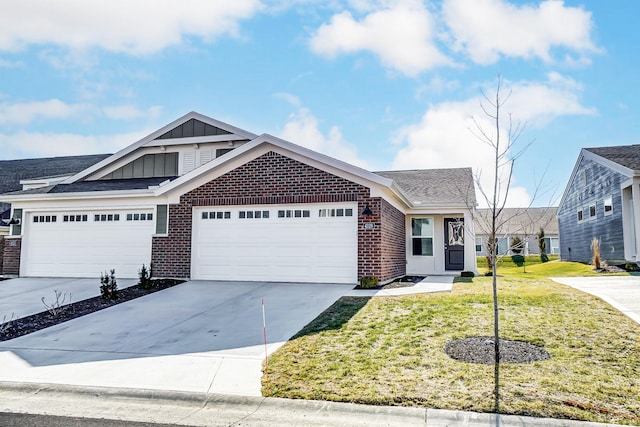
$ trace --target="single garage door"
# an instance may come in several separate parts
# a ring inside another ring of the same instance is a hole
[[[334,283],[357,283],[357,204],[316,204],[312,205],[194,208],[194,224],[192,262],[192,278],[203,280],[224,280]]]
[[[155,226],[153,210],[115,210],[113,211],[67,212],[47,212],[29,213],[23,226],[23,242],[21,268],[21,275],[35,277],[100,277],[100,273],[115,268],[117,278],[135,278],[143,263],[148,266],[151,259],[151,241]]]

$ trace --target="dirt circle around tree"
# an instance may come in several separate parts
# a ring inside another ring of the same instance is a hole
[[[495,360],[494,341],[493,337],[488,337],[470,337],[451,341],[445,344],[444,349],[445,353],[455,360],[471,363],[482,364],[494,364]],[[529,364],[539,361],[548,360],[552,358],[549,352],[543,348],[527,342],[514,340],[500,339],[500,363],[525,364]]]

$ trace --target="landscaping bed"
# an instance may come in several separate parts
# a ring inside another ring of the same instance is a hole
[[[263,394],[278,397],[326,400],[383,405],[411,406],[484,412],[494,412],[494,365],[490,359],[480,363],[469,363],[453,359],[444,351],[447,344],[459,340],[482,337],[486,340],[493,335],[491,277],[457,278],[451,293],[414,295],[390,298],[344,297],[307,326],[268,359],[268,387],[263,376]],[[640,425],[640,326],[599,299],[547,279],[561,274],[578,275],[583,266],[552,262],[529,268],[526,274],[504,271],[498,281],[500,308],[500,334],[502,339],[527,344],[547,352],[551,358],[500,364],[500,412],[510,414]]]
[[[153,281],[155,286],[145,289],[138,285],[133,286],[117,290],[118,299],[108,300],[100,296],[98,296],[58,307],[55,315],[46,310],[39,313],[16,319],[5,319],[6,324],[0,325],[0,341],[6,341],[89,314],[128,301],[162,290],[166,289],[184,282],[184,280],[164,279],[158,279]]]

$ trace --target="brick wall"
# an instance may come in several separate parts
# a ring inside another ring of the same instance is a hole
[[[399,231],[396,221],[398,213],[393,213],[390,206],[384,207],[388,213],[381,214],[381,207],[386,205],[378,198],[371,198],[368,188],[273,152],[269,152],[200,187],[180,196],[180,203],[169,207],[169,233],[167,237],[153,237],[152,258],[155,276],[178,277],[190,277],[192,217],[192,207],[197,206],[251,205],[339,202],[358,202],[358,277],[374,275],[383,281],[404,268],[405,262],[403,257],[399,267],[390,266],[399,258],[400,248],[396,241]],[[386,218],[390,219],[394,231],[383,234],[381,224]],[[367,203],[375,215],[360,216]],[[373,222],[376,228],[365,230],[364,222]],[[383,249],[382,241],[387,241],[387,249]],[[405,227],[402,222],[402,234]]]
[[[22,238],[4,238],[4,247],[2,257],[2,274],[7,275],[19,275],[20,269],[21,240]]]
[[[382,252],[381,269],[382,269],[381,276],[388,279],[406,275],[406,228],[405,215],[390,204],[386,200],[382,200],[382,231],[381,248]]]

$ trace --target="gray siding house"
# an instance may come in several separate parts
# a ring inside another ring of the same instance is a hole
[[[523,255],[531,255],[540,254],[537,235],[541,228],[545,234],[546,254],[559,254],[559,241],[557,211],[557,207],[536,207],[534,208],[504,208],[497,220],[498,231],[497,242],[498,255],[512,255],[517,252]],[[486,256],[488,252],[487,246],[489,239],[491,224],[491,209],[477,209],[474,221],[476,252],[476,256]],[[518,237],[522,243],[516,248],[512,248],[511,242],[514,237]]]
[[[640,261],[638,253],[640,246],[640,145],[587,148],[582,149],[560,203],[558,215],[560,238],[560,253],[563,260],[583,262],[589,263],[592,258],[591,242],[595,238],[600,240],[601,258],[611,265]]]

